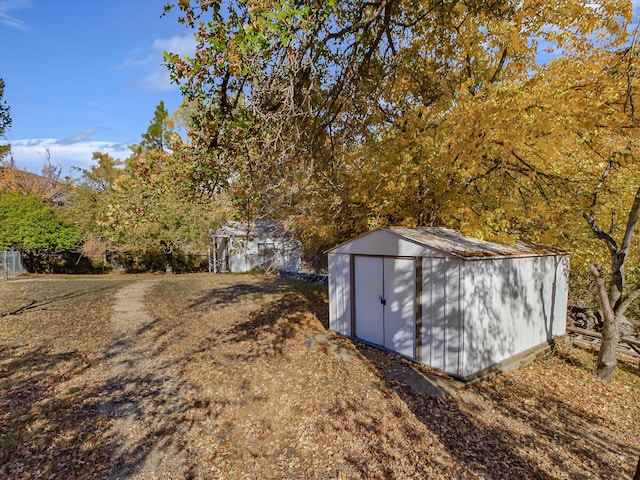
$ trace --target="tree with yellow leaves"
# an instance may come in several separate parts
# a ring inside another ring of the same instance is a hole
[[[214,1],[178,2],[182,23],[193,31],[198,44],[194,57],[165,56],[175,81],[182,82],[184,94],[199,107],[192,119],[191,138],[221,182],[221,188],[234,190],[239,203],[251,204],[251,215],[269,214],[290,220],[307,246],[317,252],[376,225],[397,224],[412,226],[440,225],[458,228],[469,234],[508,241],[518,238],[554,244],[576,252],[574,266],[605,258],[614,250],[594,228],[606,215],[611,232],[623,230],[637,187],[631,180],[638,178],[638,128],[633,111],[636,86],[635,43],[630,33],[631,3],[612,0],[445,2],[393,0],[330,2],[297,2],[275,1],[224,2]],[[634,257],[638,243],[616,243],[616,252],[625,251],[625,262]]]

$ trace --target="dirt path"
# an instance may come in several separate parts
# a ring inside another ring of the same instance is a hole
[[[107,384],[112,400],[104,408],[113,421],[109,434],[117,448],[112,454],[114,478],[148,479],[161,478],[158,472],[162,472],[162,478],[184,478],[184,450],[179,440],[168,435],[166,430],[167,420],[186,409],[180,403],[182,390],[178,377],[173,368],[162,360],[154,346],[152,328],[154,320],[145,309],[144,295],[162,280],[153,277],[122,289],[116,293],[111,320],[115,339],[105,357],[108,374]]]

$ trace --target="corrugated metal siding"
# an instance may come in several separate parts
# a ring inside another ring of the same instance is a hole
[[[551,326],[551,333],[555,336],[566,334],[566,320],[568,297],[567,293],[569,289],[568,283],[569,281],[569,256],[556,257],[554,262],[555,272],[553,283],[555,289],[552,298],[552,303],[553,314]]]
[[[422,258],[422,362],[440,370],[456,375],[460,375],[460,364],[462,349],[462,323],[461,292],[460,288],[462,261],[457,259],[433,258]]]
[[[384,346],[409,358],[415,359],[415,333],[416,267],[414,258],[384,258],[384,297],[387,304],[383,307],[384,315]]]
[[[420,297],[421,329],[418,333],[421,343],[421,362],[451,374],[466,377],[564,333],[567,297],[568,255],[557,252],[529,249],[521,244],[509,247],[473,239],[466,239],[456,232],[444,229],[391,229],[378,229],[335,248],[329,252],[330,328],[345,335],[355,335],[351,330],[352,321],[350,256],[355,255],[369,255],[377,257],[414,256],[420,263],[421,289]],[[430,234],[437,234],[438,239],[428,239]],[[432,242],[428,248],[423,242]]]
[[[330,304],[329,319],[330,329],[347,336],[351,336],[351,307],[350,274],[350,256],[342,254],[329,254],[328,259],[329,281],[329,292]]]
[[[465,353],[463,375],[469,375],[531,348],[550,340],[552,336],[564,333],[566,315],[567,287],[564,269],[567,257],[548,256],[512,259],[505,259],[498,262],[465,262],[464,287],[465,291],[464,304],[465,314],[464,347]]]

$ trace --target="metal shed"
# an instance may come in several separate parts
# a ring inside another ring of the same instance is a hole
[[[248,225],[237,222],[229,222],[223,225],[217,230],[211,232],[213,243],[213,272],[247,272],[260,268],[273,269],[291,272],[299,272],[301,267],[301,256],[299,246],[290,233],[286,231],[282,223],[275,221],[256,221]]]
[[[330,328],[337,332],[398,353],[408,358],[458,377],[465,378],[565,333],[568,286],[569,254],[557,250],[520,243],[510,246],[466,237],[453,230],[441,228],[415,228],[392,227],[373,230],[328,251],[329,279]]]

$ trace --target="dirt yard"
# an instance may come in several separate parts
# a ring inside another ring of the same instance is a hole
[[[553,357],[511,373],[467,387],[448,397],[435,397],[398,379],[397,372],[418,368],[407,362],[326,331],[328,311],[326,289],[255,275],[196,275],[166,276],[39,277],[0,283],[0,478],[199,479],[631,479],[640,450],[640,377],[633,367],[620,368],[608,386],[592,376],[593,355],[565,347]]]

